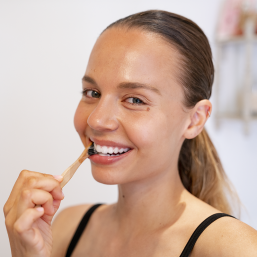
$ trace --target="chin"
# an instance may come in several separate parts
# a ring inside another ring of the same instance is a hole
[[[116,168],[111,167],[113,168],[94,166],[92,163],[91,169],[93,178],[98,182],[103,184],[110,185],[118,185],[130,183],[137,180],[141,180],[142,178],[143,177],[138,177],[138,173],[133,175],[133,171],[131,171],[136,169],[129,170],[121,169],[120,167]]]
[[[120,171],[116,171],[112,169],[105,168],[95,167],[92,165],[91,171],[92,169],[92,175],[95,180],[100,183],[108,185],[114,185],[121,184],[121,182],[125,183],[122,181]]]

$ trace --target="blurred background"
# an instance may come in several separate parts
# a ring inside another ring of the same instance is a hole
[[[95,41],[105,27],[116,20],[136,12],[152,9],[161,9],[180,14],[194,20],[203,30],[209,39],[213,51],[217,74],[211,100],[213,104],[213,113],[205,126],[219,154],[228,176],[234,185],[244,206],[242,210],[241,219],[257,230],[257,206],[256,202],[257,192],[257,135],[256,106],[257,45],[256,34],[255,1],[230,0],[225,2],[221,0],[132,0],[128,1],[120,0],[77,0],[73,1],[61,0],[42,1],[34,0],[0,0],[0,122],[1,126],[0,141],[0,167],[1,173],[0,186],[1,190],[0,205],[4,205],[21,170],[25,169],[52,174],[60,174],[75,161],[83,150],[83,146],[74,128],[73,117],[81,95],[81,79],[85,71],[89,55]],[[91,176],[90,164],[87,159],[81,166],[74,177],[64,189],[65,198],[61,206],[60,210],[68,206],[83,203],[111,203],[117,200],[117,186],[108,186],[97,183]],[[11,257],[8,238],[4,223],[4,216],[1,211],[0,221],[1,257]]]

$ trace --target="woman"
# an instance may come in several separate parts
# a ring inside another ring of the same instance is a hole
[[[63,178],[29,171],[22,171],[4,208],[8,233],[13,256],[133,256],[205,256],[257,256],[257,233],[254,229],[234,218],[220,213],[231,214],[231,209],[225,194],[230,187],[215,149],[203,127],[212,111],[212,105],[208,99],[211,95],[214,73],[211,50],[207,38],[199,27],[191,21],[178,15],[162,11],[147,11],[124,18],[110,25],[99,37],[92,51],[83,80],[83,95],[76,112],[74,120],[75,127],[84,145],[94,142],[98,154],[91,156],[92,174],[98,182],[106,184],[118,184],[119,194],[117,203],[110,205],[84,205],[71,207],[61,212],[51,226],[51,222],[63,198],[60,183]],[[192,234],[204,220],[186,248],[184,248]]]

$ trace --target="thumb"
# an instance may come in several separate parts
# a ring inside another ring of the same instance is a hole
[[[61,203],[61,200],[53,200],[54,214],[55,216],[55,214],[59,208]]]
[[[61,203],[61,200],[53,200],[53,205],[54,211],[53,215],[45,215],[41,218],[44,220],[49,224],[51,224],[52,221],[55,214],[59,208]]]

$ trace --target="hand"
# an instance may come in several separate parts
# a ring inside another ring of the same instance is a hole
[[[60,205],[61,200],[64,198],[60,184],[62,180],[62,176],[55,176],[24,170],[20,174],[4,207],[4,212],[7,230],[10,242],[12,254],[13,257],[40,257],[50,257],[52,249],[52,239],[51,222]],[[35,205],[40,205],[43,207],[38,207]]]

